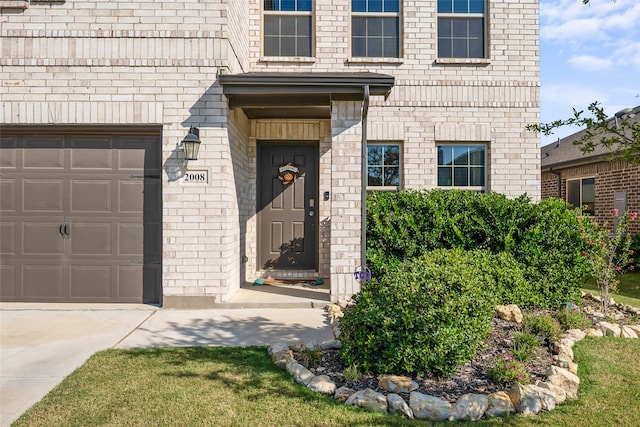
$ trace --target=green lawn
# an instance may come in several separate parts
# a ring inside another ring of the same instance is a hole
[[[260,347],[238,348],[205,347],[201,348],[172,348],[137,350],[108,350],[96,354],[17,421],[16,426],[260,426],[418,426],[433,425],[426,422],[367,412],[335,403],[332,398],[320,396],[293,382],[290,376],[272,364],[265,349]],[[458,425],[489,426],[503,425],[518,426],[541,425],[600,426],[607,425],[626,426],[636,425],[640,415],[640,340],[602,338],[584,340],[576,345],[575,350],[581,377],[580,399],[563,405],[554,411],[532,418],[513,417]]]
[[[640,307],[640,271],[635,272],[628,272],[619,276],[620,280],[620,284],[618,286],[618,291],[615,293],[611,293],[611,297],[617,302],[627,304],[636,307]],[[598,290],[594,281],[591,279],[584,283],[583,289],[588,292],[598,294]]]

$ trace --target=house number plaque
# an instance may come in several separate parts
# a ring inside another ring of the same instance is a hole
[[[208,170],[187,170],[184,176],[183,183],[188,184],[209,184],[209,175]]]

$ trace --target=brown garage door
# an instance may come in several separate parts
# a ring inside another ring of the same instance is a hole
[[[0,140],[0,300],[5,301],[65,302],[160,302],[161,276],[161,148],[159,131],[130,131],[118,133],[104,129],[78,131],[77,130],[23,131],[2,129]]]

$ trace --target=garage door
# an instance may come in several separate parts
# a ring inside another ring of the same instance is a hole
[[[3,129],[0,138],[0,297],[1,301],[66,302],[160,302],[161,276],[161,147],[159,131],[130,131],[118,133],[104,129],[77,131],[23,131]]]

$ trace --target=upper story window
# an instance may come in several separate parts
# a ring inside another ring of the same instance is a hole
[[[352,0],[352,16],[351,37],[352,57],[375,57],[398,58],[400,54],[399,42],[400,38],[400,0]]]
[[[312,43],[313,39],[312,24],[312,14],[313,0],[264,0],[263,24],[264,32],[263,55],[268,56],[305,57],[312,57]]]
[[[485,189],[486,177],[486,147],[483,145],[460,145],[456,144],[446,145],[437,145],[437,181],[439,187],[452,187],[476,190],[481,191]]]
[[[592,216],[595,212],[595,178],[585,178],[569,180],[566,181],[567,189],[567,199],[566,201],[574,207],[584,207],[584,212]]]
[[[485,0],[438,0],[438,58],[485,58]]]
[[[401,150],[399,144],[368,143],[367,148],[367,172],[368,176],[367,187],[371,189],[395,190],[399,188],[401,178],[400,174],[401,164],[400,154]]]

